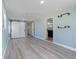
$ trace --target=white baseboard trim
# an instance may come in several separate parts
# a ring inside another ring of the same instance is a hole
[[[34,36],[34,37],[42,40],[48,42],[55,44],[62,47],[72,51],[76,52],[76,49],[74,48],[72,48],[68,46],[55,42],[53,42],[49,41],[44,38],[41,38],[37,36]]]
[[[74,48],[72,48],[68,46],[55,42],[52,42],[55,44],[59,46],[63,47],[72,51],[76,52],[76,49]]]
[[[4,59],[4,57],[6,52],[7,46],[6,47],[4,50],[3,55],[2,53],[2,58]]]
[[[10,39],[9,39],[6,46],[2,55],[2,58],[4,59],[5,54],[7,49],[8,43]]]
[[[44,40],[46,39],[38,36],[33,36],[35,37],[42,40]]]

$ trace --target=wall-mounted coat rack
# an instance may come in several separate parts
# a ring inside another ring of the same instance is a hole
[[[58,26],[57,28],[61,29],[70,28],[70,26],[68,25],[66,26],[62,26],[64,27]]]
[[[58,15],[58,18],[62,17],[64,15],[70,15],[70,13],[64,13],[60,15]]]

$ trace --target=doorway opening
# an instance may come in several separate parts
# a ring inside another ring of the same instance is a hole
[[[25,27],[26,21],[16,20],[10,20],[10,39],[16,39],[21,38],[25,38],[26,36],[25,29],[26,31]]]
[[[49,18],[47,21],[47,40],[49,41],[53,41],[53,18]]]
[[[48,34],[48,39],[49,41],[53,41],[53,30],[47,30]]]
[[[32,36],[33,38],[33,35],[35,32],[34,28],[35,30],[34,25],[34,21],[30,21],[26,24],[28,25],[27,28],[28,26],[27,34],[28,36]]]

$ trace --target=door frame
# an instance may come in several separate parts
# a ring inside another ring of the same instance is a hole
[[[35,34],[35,25],[34,21],[31,21],[27,23],[28,25],[28,35],[33,37]],[[29,31],[30,31],[30,32],[29,33]]]
[[[46,29],[46,37],[47,41],[50,41],[51,43],[54,39],[53,40],[54,36],[53,38],[52,36],[52,41],[51,41],[47,39],[49,38],[48,35],[48,21],[52,19],[52,23],[53,23],[53,18],[49,17],[51,18],[47,18],[46,23],[47,28]],[[52,30],[53,32],[53,27]],[[52,25],[53,25],[54,24],[52,24]],[[53,34],[52,33],[52,35],[53,35]]]
[[[12,22],[24,22],[26,25],[27,21],[21,20],[15,20],[11,19],[9,20],[10,22],[10,39],[14,39],[12,37]],[[25,30],[24,29],[24,31],[25,31]]]

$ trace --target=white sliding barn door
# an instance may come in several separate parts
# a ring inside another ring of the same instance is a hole
[[[12,38],[20,38],[25,37],[25,23],[23,22],[12,22]]]

